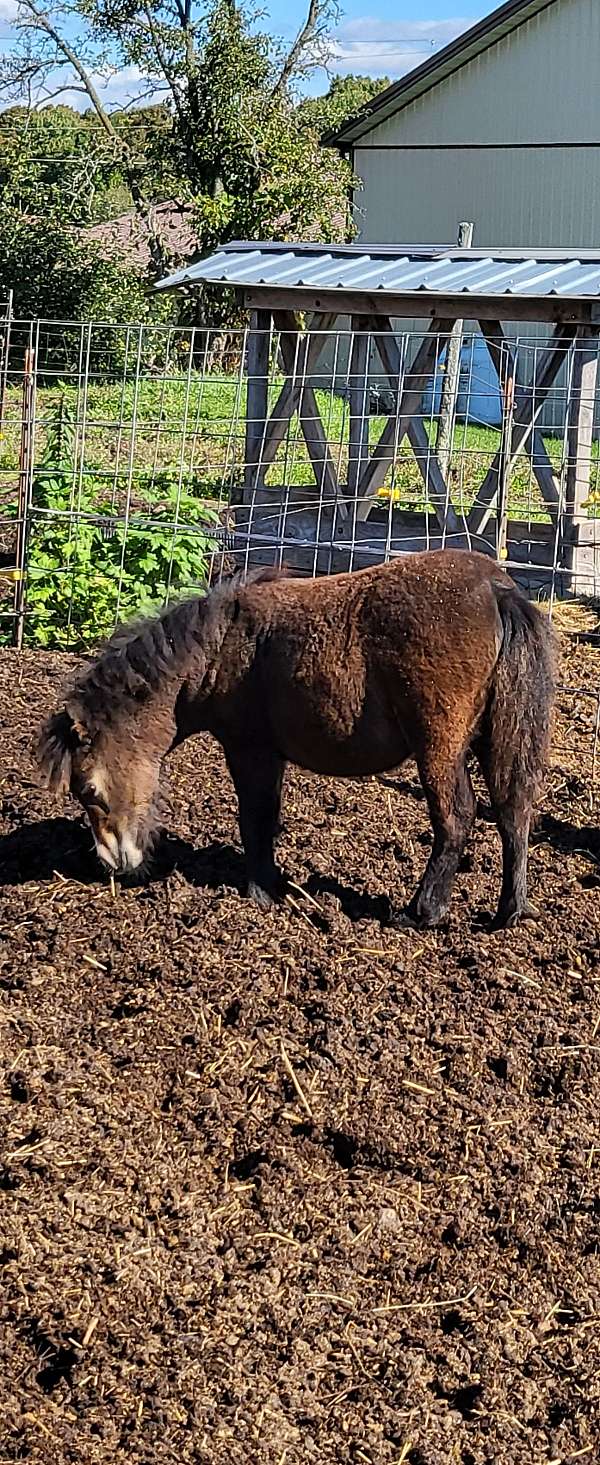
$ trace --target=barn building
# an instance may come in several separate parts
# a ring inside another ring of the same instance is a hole
[[[458,220],[474,221],[476,247],[596,249],[600,244],[600,0],[510,0],[389,88],[328,139],[349,156],[363,187],[355,193],[354,210],[360,243],[417,243],[455,240]]]

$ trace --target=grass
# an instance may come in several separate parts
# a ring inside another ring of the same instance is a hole
[[[147,378],[118,385],[89,382],[85,392],[70,384],[38,388],[36,403],[36,462],[44,449],[46,426],[62,395],[77,424],[77,472],[92,475],[102,498],[112,487],[116,496],[128,483],[141,499],[165,469],[198,494],[225,496],[233,483],[241,479],[244,461],[245,387],[237,378],[214,375],[203,378]],[[457,425],[450,474],[452,500],[457,510],[469,510],[500,443],[499,432],[491,428]],[[412,449],[405,440],[381,492],[381,498],[406,509],[431,510]],[[4,499],[14,496],[19,457],[22,407],[20,389],[8,390],[0,451],[0,493]],[[315,479],[296,418],[265,481],[309,488]],[[340,397],[318,390],[316,395],[335,467],[343,483],[348,463],[348,407]],[[528,458],[524,455],[515,466],[510,483],[509,517],[550,522]],[[561,471],[563,440],[547,436],[544,444],[557,474]],[[375,444],[387,418],[373,416],[369,423],[369,442]],[[593,449],[593,491],[598,492],[599,460],[597,442]],[[270,405],[275,401],[281,382],[271,384]],[[434,441],[434,424],[425,423],[430,441]]]

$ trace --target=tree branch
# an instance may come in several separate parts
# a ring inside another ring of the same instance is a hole
[[[144,4],[143,8],[146,17],[147,25],[157,62],[165,79],[166,84],[171,94],[180,123],[183,121],[183,102],[180,89],[173,74],[168,58],[165,53],[156,27],[148,5]]]
[[[308,9],[305,20],[298,32],[286,56],[279,76],[272,92],[273,97],[280,96],[284,93],[289,82],[299,68],[307,48],[318,36],[320,30],[319,23],[326,14],[329,8],[326,0],[309,0]]]
[[[44,89],[43,96],[32,108],[33,111],[40,111],[58,97],[67,93],[74,92],[87,95],[87,90],[82,84],[80,85],[73,82],[67,82],[54,90]]]
[[[57,30],[48,16],[37,8],[34,0],[21,0],[24,6],[34,18],[36,26],[48,35],[76,73],[95,110],[101,125],[106,133],[123,153],[123,144],[105,108],[88,72],[68,42]]]

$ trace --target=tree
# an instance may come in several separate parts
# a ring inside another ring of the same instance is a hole
[[[140,324],[176,320],[177,302],[170,296],[154,296],[148,291],[147,282],[139,272],[118,258],[107,258],[104,250],[55,214],[33,219],[25,217],[15,208],[5,207],[0,211],[0,300],[12,289],[15,318],[70,321],[95,320],[107,323],[105,332],[98,326],[94,333],[94,369],[114,370],[120,359],[123,344],[122,334],[111,329],[110,322],[119,325],[129,322]],[[53,338],[53,369],[71,368],[76,364],[81,337],[77,328],[71,333],[66,325],[65,330]],[[144,344],[150,352],[155,350],[154,333],[147,333]]]
[[[335,0],[310,0],[304,23],[285,53],[234,0],[210,0],[205,12],[197,12],[195,0],[48,0],[18,0],[19,45],[0,70],[0,89],[13,97],[25,89],[43,99],[74,87],[86,95],[99,132],[141,215],[151,222],[158,166],[178,184],[178,198],[196,203],[200,244],[207,245],[238,233],[286,238],[299,232],[326,239],[345,238],[348,170],[335,154],[321,151],[316,132],[294,105],[294,84],[323,58]],[[103,103],[97,76],[131,66],[148,79],[149,93],[167,98],[169,120],[149,155],[136,147],[133,112],[129,126],[122,125]],[[154,231],[150,239],[154,273],[165,273],[170,263],[165,241]]]
[[[317,132],[320,137],[337,128],[390,85],[390,79],[386,77],[374,78],[368,76],[349,74],[345,76],[337,76],[332,79],[329,89],[325,94],[304,100],[300,105],[298,110],[303,120]]]
[[[0,189],[4,207],[11,206],[30,219],[45,217],[55,212],[73,225],[93,223],[101,209],[115,203],[117,208],[130,206],[130,193],[126,189],[112,149],[98,129],[95,119],[84,118],[70,107],[55,106],[36,113],[20,106],[0,112]]]

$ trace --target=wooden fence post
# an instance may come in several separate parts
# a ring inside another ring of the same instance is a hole
[[[568,410],[566,482],[565,487],[565,520],[563,540],[566,562],[573,575],[566,578],[573,592],[593,595],[597,593],[597,582],[599,570],[596,533],[597,522],[587,516],[584,506],[589,496],[592,459],[592,448],[598,372],[598,351],[599,335],[596,328],[580,327],[574,341],[570,397]]]
[[[268,385],[270,350],[271,315],[269,311],[259,310],[252,312],[247,341],[246,365],[247,379],[244,496],[247,503],[251,502],[253,492],[259,485],[260,472],[259,467],[261,445],[265,432],[268,413]]]

